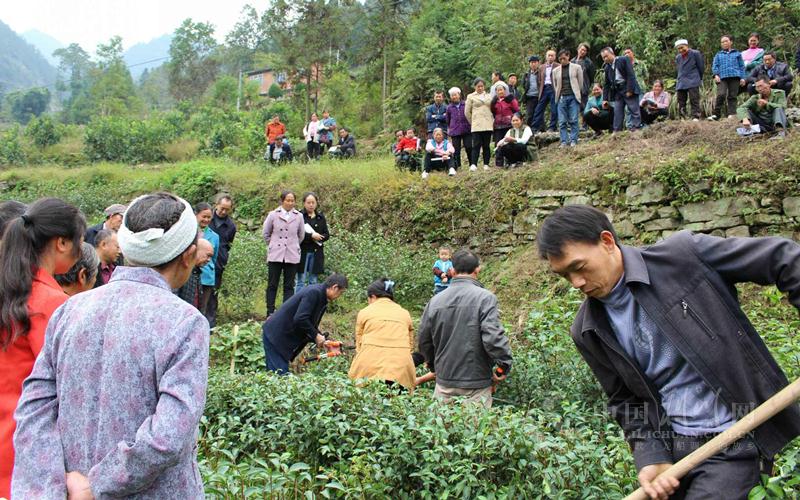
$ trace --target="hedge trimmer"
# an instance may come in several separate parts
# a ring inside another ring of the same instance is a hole
[[[326,352],[304,358],[302,363],[306,363],[339,356],[344,355],[343,351],[354,350],[356,346],[348,346],[339,341],[333,340],[325,340],[323,346]],[[328,333],[323,333],[323,336],[328,337]]]

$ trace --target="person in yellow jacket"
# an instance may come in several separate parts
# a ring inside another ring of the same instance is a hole
[[[382,380],[388,383],[397,383],[410,391],[414,390],[416,375],[412,354],[414,343],[413,325],[409,312],[394,301],[394,282],[383,278],[374,282],[367,288],[368,306],[358,313],[356,327],[356,353],[347,376],[355,380],[364,378]]]

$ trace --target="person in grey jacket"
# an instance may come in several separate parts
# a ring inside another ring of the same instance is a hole
[[[424,309],[418,331],[419,351],[424,357],[431,372],[436,372],[436,385],[434,397],[445,402],[455,397],[464,397],[467,401],[480,403],[488,408],[492,405],[492,386],[505,379],[513,365],[509,343],[499,318],[498,300],[494,294],[484,288],[477,279],[480,269],[478,256],[468,250],[462,249],[455,253],[452,260],[456,275],[447,289],[433,297]]]
[[[673,463],[680,460],[726,429],[788,384],[787,378],[742,310],[734,284],[746,282],[777,286],[795,307],[800,309],[800,245],[783,238],[722,238],[682,231],[649,248],[637,248],[621,245],[606,214],[590,206],[574,205],[559,208],[544,221],[537,236],[539,254],[558,273],[586,295],[570,330],[574,343],[608,396],[608,409],[622,428],[633,453],[640,483],[650,498],[745,498],[763,473],[769,473],[774,455],[800,433],[800,407],[795,404],[780,412],[745,437],[692,470],[679,481],[673,477],[656,478]]]
[[[693,121],[699,120],[701,116],[700,101],[700,89],[702,82],[704,71],[704,59],[702,54],[698,50],[689,48],[688,41],[684,39],[680,39],[675,42],[675,47],[678,52],[675,60],[677,71],[677,77],[676,86],[679,109],[679,114],[681,118],[687,116],[686,110],[687,98],[690,101]]]

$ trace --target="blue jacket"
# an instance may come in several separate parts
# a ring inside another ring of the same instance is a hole
[[[745,79],[745,67],[743,59],[740,52],[734,48],[728,51],[720,50],[714,57],[712,65],[712,74],[718,76],[722,79],[736,77],[734,78]]]
[[[205,286],[216,286],[216,264],[220,250],[220,237],[214,230],[207,226],[203,234],[203,238],[209,241],[212,245],[214,250],[212,259],[207,264],[201,268],[201,284]]]
[[[318,284],[304,287],[279,307],[277,311],[266,320],[262,327],[262,337],[267,339],[281,356],[288,361],[293,360],[303,349],[308,343],[314,343],[319,332],[318,325],[327,307],[328,302],[325,284]]]
[[[624,99],[625,92],[631,92],[635,95],[641,95],[641,90],[636,77],[632,61],[628,56],[617,56],[613,63],[604,65],[605,81],[603,92],[603,99],[606,101],[615,101],[619,92]],[[616,84],[616,70],[618,69],[621,76],[625,81],[625,89],[617,89]]]
[[[702,55],[697,49],[689,49],[688,55],[685,59],[681,54],[677,54],[676,59],[677,75],[676,90],[684,90],[701,87],[704,71],[704,60]]]
[[[432,133],[435,128],[441,128],[447,134],[447,120],[446,116],[447,106],[444,102],[439,107],[434,103],[430,105],[426,108],[426,113],[427,133]]]

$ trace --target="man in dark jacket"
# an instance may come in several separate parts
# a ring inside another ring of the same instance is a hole
[[[430,105],[426,107],[426,119],[428,138],[432,138],[433,129],[440,128],[447,134],[447,121],[446,116],[447,106],[444,101],[444,91],[435,91],[434,96],[434,102]]]
[[[791,93],[793,78],[793,74],[787,63],[778,62],[775,52],[771,51],[764,54],[764,63],[755,67],[746,79],[750,95],[754,95],[758,92],[755,87],[755,83],[762,78],[767,78],[770,83],[770,87],[774,89],[783,90],[787,96]]]
[[[607,216],[591,206],[573,205],[558,209],[545,220],[537,236],[540,256],[549,261],[551,269],[587,295],[570,329],[576,346],[608,396],[608,409],[619,423],[632,450],[640,483],[650,498],[738,498],[745,498],[775,454],[800,433],[800,408],[795,404],[775,416],[738,442],[692,470],[680,482],[673,477],[658,477],[663,471],[726,429],[789,383],[787,379],[742,310],[736,295],[735,284],[745,282],[776,285],[796,308],[800,306],[800,245],[783,238],[721,238],[682,231],[651,247],[642,249],[621,245]]]
[[[262,329],[262,337],[265,353],[267,370],[282,374],[288,374],[288,364],[310,343],[315,343],[321,348],[325,340],[318,328],[321,319],[327,307],[328,302],[338,299],[348,287],[348,280],[344,275],[334,274],[327,278],[324,284],[306,286],[299,293],[295,294],[264,322]]]
[[[626,107],[630,116],[631,130],[641,129],[641,117],[639,103],[639,96],[641,92],[634,70],[632,61],[626,56],[615,56],[613,49],[607,47],[601,50],[601,56],[604,62],[605,84],[603,90],[603,101],[613,105],[613,132],[622,131],[625,114]]]
[[[86,231],[84,237],[84,241],[95,247],[95,239],[98,232],[104,229],[116,232],[118,231],[122,223],[123,217],[127,207],[121,204],[114,204],[104,209],[105,221],[90,227]]]
[[[529,64],[529,71],[524,74],[522,83],[526,114],[526,124],[533,129],[533,123],[535,111],[538,103],[539,95],[539,70],[540,58],[536,55],[532,55],[528,58]]]
[[[456,397],[464,397],[467,401],[480,403],[489,408],[492,403],[492,386],[504,379],[511,369],[512,359],[509,343],[499,318],[498,302],[496,296],[482,286],[477,277],[480,270],[478,257],[468,250],[458,250],[452,260],[456,275],[447,289],[435,295],[426,306],[420,321],[418,337],[419,350],[425,358],[430,370],[436,373],[435,398],[446,401]]]
[[[701,87],[704,71],[704,59],[701,53],[695,49],[690,49],[686,39],[680,39],[675,42],[675,47],[678,52],[675,60],[677,71],[676,89],[679,108],[679,113],[682,118],[687,116],[686,110],[687,98],[690,102],[692,111],[692,117],[695,122],[701,118],[700,99],[700,85]]]
[[[356,146],[354,137],[347,128],[341,127],[339,130],[339,140],[335,148],[331,148],[330,153],[331,157],[338,158],[352,158],[356,153]]]
[[[102,229],[95,235],[95,250],[100,262],[99,263],[94,288],[97,288],[108,283],[116,267],[121,252],[118,242],[117,235],[114,231]]]
[[[209,227],[219,236],[219,248],[216,262],[215,263],[215,285],[206,309],[206,313],[211,329],[215,326],[216,317],[218,305],[218,292],[221,286],[222,276],[229,259],[230,250],[236,235],[237,229],[236,225],[231,217],[233,201],[231,196],[227,194],[223,194],[217,198],[217,200]]]

